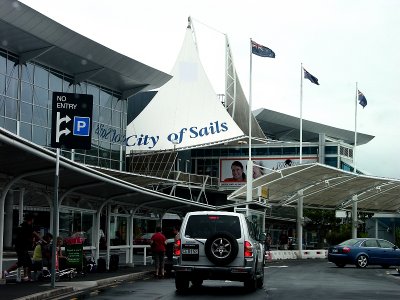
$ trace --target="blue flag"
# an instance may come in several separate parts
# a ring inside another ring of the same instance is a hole
[[[254,54],[262,57],[266,57],[275,58],[275,53],[270,49],[251,40],[252,52]]]
[[[304,74],[304,78],[308,79],[313,83],[317,85],[319,85],[318,80],[315,76],[312,75],[303,68]]]
[[[358,100],[360,105],[361,105],[364,109],[367,104],[367,101],[364,95],[361,91],[358,90]]]

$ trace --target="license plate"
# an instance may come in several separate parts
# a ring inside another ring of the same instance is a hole
[[[182,260],[187,261],[195,261],[199,260],[199,245],[197,244],[183,244],[182,247]]]
[[[337,253],[338,251],[338,249],[332,249],[332,253]]]
[[[182,249],[182,254],[187,255],[197,255],[199,254],[199,250],[197,249]]]

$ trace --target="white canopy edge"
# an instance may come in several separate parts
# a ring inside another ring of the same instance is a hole
[[[400,212],[400,180],[373,176],[356,174],[329,166],[318,163],[311,163],[284,168],[258,178],[253,181],[252,190],[253,199],[257,198],[259,187],[268,189],[268,203],[271,205],[278,205],[282,206],[295,205],[298,198],[298,192],[302,190],[303,194],[304,207],[310,207],[328,209],[343,209],[350,208],[353,200],[353,196],[357,196],[358,209],[365,211],[396,212]],[[228,200],[238,201],[246,198],[246,185],[236,190],[228,196]]]

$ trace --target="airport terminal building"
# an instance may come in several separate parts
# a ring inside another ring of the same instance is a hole
[[[204,138],[199,144],[191,144],[195,139],[188,139],[188,144],[184,144],[179,133],[169,134],[164,146],[151,152],[140,149],[140,129],[143,125],[151,131],[150,124],[143,123],[146,111],[154,109],[157,114],[165,108],[157,105],[160,97],[176,92],[175,78],[180,78],[176,73],[167,74],[107,48],[61,25],[18,1],[0,0],[0,159],[1,219],[0,248],[11,248],[13,241],[12,232],[21,221],[24,213],[29,212],[35,214],[35,224],[41,232],[54,231],[64,238],[80,230],[87,233],[86,247],[95,251],[98,258],[102,240],[109,251],[111,246],[132,251],[133,237],[143,232],[153,232],[156,223],[162,222],[163,216],[169,213],[183,216],[187,211],[217,209],[242,209],[238,202],[229,198],[231,192],[244,187],[246,182],[236,183],[229,182],[232,162],[238,161],[245,165],[249,155],[248,138],[249,130],[248,105],[238,82],[228,86],[226,95],[206,98],[215,106],[216,117],[199,130],[184,124],[197,139]],[[264,109],[254,111],[250,122],[255,140],[251,147],[253,163],[263,169],[263,175],[277,173],[286,168],[315,163],[353,172],[354,132],[303,120],[303,148],[300,156],[299,118]],[[91,150],[61,149],[60,204],[58,217],[51,213],[53,193],[55,149],[51,147],[52,92],[93,95]],[[247,204],[257,222],[265,227],[265,213],[268,209],[270,219],[293,219],[294,215],[268,204],[268,196],[259,196]],[[358,145],[368,143],[374,136],[358,133]],[[52,218],[59,218],[59,228],[52,228]],[[200,101],[198,112],[206,106]],[[132,143],[132,136],[137,137],[136,144]],[[96,227],[107,236],[95,232]],[[196,105],[189,108],[196,112]],[[237,74],[232,68],[229,74]]]

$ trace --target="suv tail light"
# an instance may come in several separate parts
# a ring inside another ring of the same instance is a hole
[[[343,253],[349,253],[351,249],[348,247],[344,247],[342,250]]]
[[[181,252],[181,239],[177,239],[174,244],[173,251],[174,256],[180,256]]]
[[[252,257],[253,257],[253,248],[252,244],[248,241],[245,241],[244,244],[244,256],[245,258]]]

